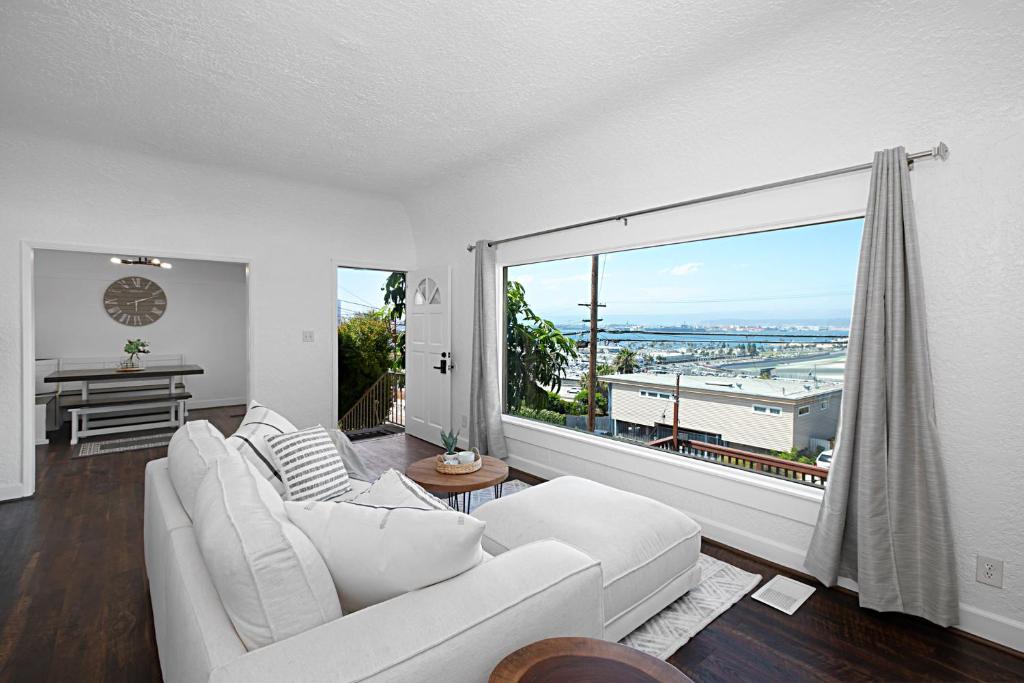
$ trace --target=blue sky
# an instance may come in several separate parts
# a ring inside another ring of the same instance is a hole
[[[337,279],[337,297],[340,302],[343,315],[370,310],[370,308],[378,309],[384,305],[382,288],[391,271],[386,271],[344,268],[339,268]]]
[[[601,256],[600,301],[607,304],[601,315],[605,322],[659,324],[729,319],[774,320],[846,319],[850,315],[863,221],[859,219],[818,225],[614,253]],[[577,304],[589,300],[590,256],[511,267],[508,278],[523,282],[530,305],[540,314],[557,322],[579,322],[586,314]],[[338,270],[338,295],[343,314],[383,306],[382,286],[390,272],[344,268]]]
[[[863,221],[858,219],[818,225],[614,253],[601,257],[600,301],[606,304],[601,317],[609,323],[635,322],[654,323],[695,322],[724,319],[801,320],[850,317]],[[585,310],[576,304],[589,300],[590,256],[509,268],[509,279],[519,280],[526,289],[527,299],[536,312],[557,322],[582,320]]]

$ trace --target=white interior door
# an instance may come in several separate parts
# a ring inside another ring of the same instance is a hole
[[[451,321],[450,268],[441,267],[410,271],[407,276],[406,306],[406,430],[408,434],[440,445],[440,431],[451,429],[450,319]]]

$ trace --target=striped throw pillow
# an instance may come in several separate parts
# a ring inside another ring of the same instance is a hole
[[[352,490],[348,473],[331,437],[323,427],[319,426],[282,435],[268,435],[264,438],[272,450],[285,488],[285,499],[293,501],[331,501]]]
[[[280,474],[271,449],[265,440],[266,436],[278,435],[297,431],[296,427],[284,417],[253,400],[249,405],[247,412],[236,432],[226,439],[228,443],[234,446],[248,460],[252,463],[260,474],[272,484],[279,495],[283,495],[285,490],[283,480]]]

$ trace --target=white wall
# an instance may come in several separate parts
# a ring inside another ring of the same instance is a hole
[[[245,402],[248,342],[245,264],[183,259],[175,259],[170,269],[112,264],[109,259],[112,254],[38,250],[35,256],[35,358],[120,357],[126,338],[142,338],[149,342],[152,355],[184,354],[186,362],[204,366],[205,374],[187,378],[187,387],[194,397],[188,404],[193,408],[229,405]],[[101,303],[106,289],[116,279],[130,275],[146,276],[162,287],[168,302],[164,315],[154,323],[140,327],[129,327],[112,320]]]
[[[22,452],[31,445],[31,423],[21,421],[24,395],[20,390],[23,357],[20,297],[22,293],[20,240],[81,246],[83,250],[211,259],[234,258],[251,262],[250,294],[252,302],[251,396],[278,408],[298,425],[329,424],[333,417],[333,379],[336,279],[334,259],[350,265],[376,265],[408,270],[416,265],[408,222],[402,206],[389,198],[291,182],[30,135],[9,129],[0,130],[0,439],[0,498],[14,497],[32,489],[23,482]],[[302,343],[301,330],[315,330],[315,343]]]
[[[485,166],[417,193],[407,203],[422,264],[452,263],[455,357],[469,358],[472,262],[464,244],[482,238],[497,238],[628,210],[868,161],[873,150],[901,144],[914,152],[945,140],[953,152],[948,162],[920,162],[912,176],[920,232],[938,416],[951,495],[965,628],[1024,650],[1024,461],[1018,449],[1023,372],[1018,350],[1024,326],[1024,239],[1020,221],[1024,213],[1024,41],[1020,41],[1024,4],[1010,2],[849,3],[821,20],[779,35],[772,50],[748,55],[737,45],[733,62],[624,107],[594,108],[587,119],[568,121],[562,133],[510,154],[504,163]],[[529,427],[509,427],[514,463],[544,474],[580,472],[611,483],[656,493],[697,514],[711,536],[799,568],[816,514],[816,505],[782,494],[744,496],[747,488],[723,478],[715,488],[673,465],[636,453]],[[508,263],[584,253],[602,248],[685,239],[864,209],[868,178],[863,175],[640,219],[499,247],[499,256]],[[982,553],[1006,560],[1005,586],[1001,591],[974,582],[975,554]],[[468,412],[468,372],[456,375],[453,420]]]

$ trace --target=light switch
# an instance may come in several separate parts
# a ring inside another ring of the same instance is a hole
[[[314,330],[303,330],[302,335],[302,341],[306,343],[314,343]]]

